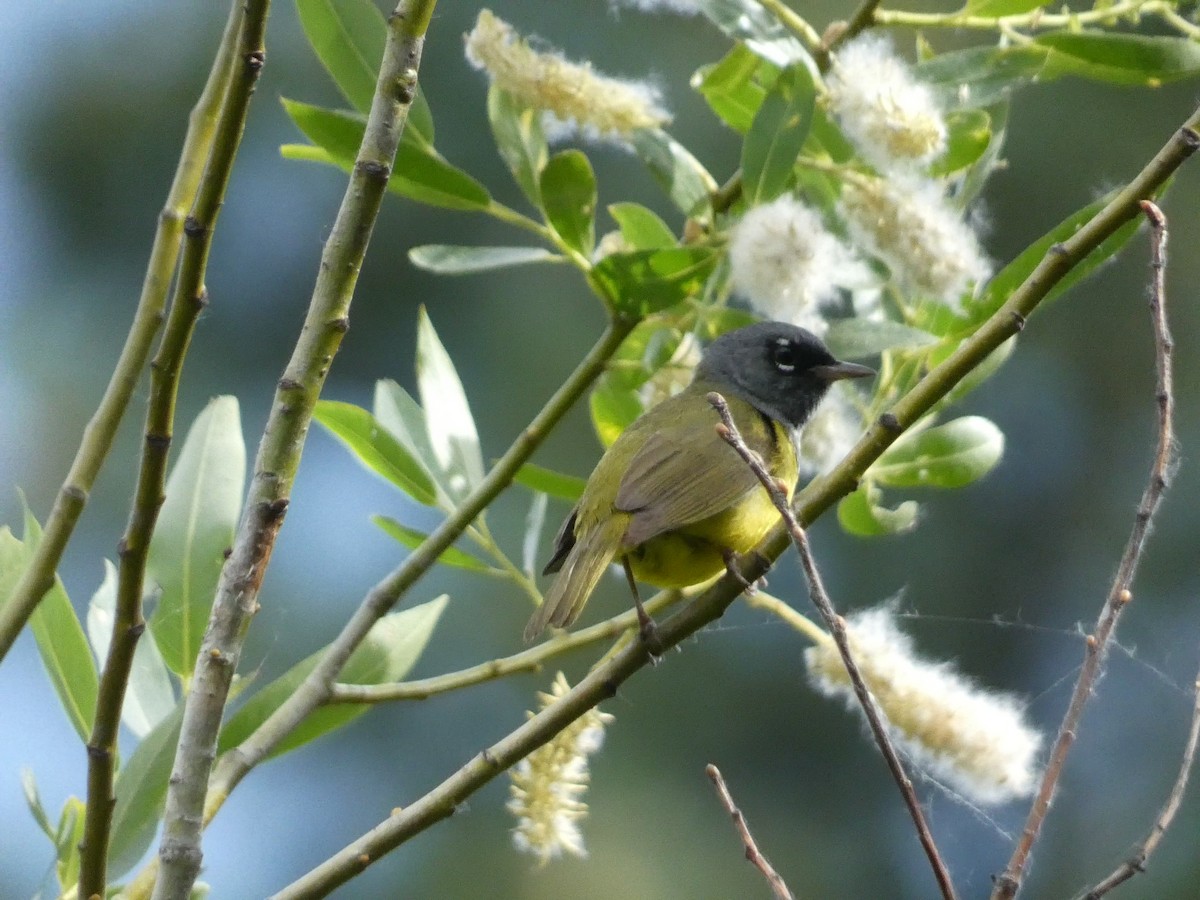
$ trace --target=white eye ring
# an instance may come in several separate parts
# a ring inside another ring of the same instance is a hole
[[[791,373],[795,371],[795,365],[791,363],[782,361],[780,357],[784,352],[788,352],[793,350],[792,342],[784,338],[778,338],[775,343],[772,354],[772,362],[779,371],[785,373]]]

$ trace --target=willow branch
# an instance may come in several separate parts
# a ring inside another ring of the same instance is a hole
[[[435,0],[413,0],[402,3],[389,20],[387,41],[371,110],[353,171],[325,248],[302,332],[278,387],[257,455],[253,480],[229,559],[223,569],[187,701],[167,798],[155,899],[187,897],[201,864],[201,825],[207,786],[224,706],[269,559],[284,516],[316,402],[346,330],[351,300],[416,88],[417,66]]]
[[[1163,282],[1165,269],[1165,220],[1157,207],[1147,199],[1140,204],[1150,222],[1154,236],[1152,265],[1153,273],[1150,307],[1154,333],[1156,376],[1155,394],[1158,416],[1155,452],[1147,483],[1137,510],[1134,524],[1094,630],[1086,639],[1084,660],[1073,692],[1050,753],[1046,768],[1020,837],[1004,873],[996,881],[991,900],[1009,900],[1018,892],[1033,847],[1049,809],[1068,754],[1074,742],[1085,706],[1092,695],[1101,672],[1111,636],[1123,611],[1132,599],[1132,585],[1154,514],[1167,487],[1174,453],[1172,349],[1173,345],[1166,318]]]
[[[317,707],[329,700],[342,667],[373,626],[418,579],[435,564],[440,555],[497,495],[510,484],[514,475],[571,406],[604,370],[606,362],[633,328],[633,321],[612,322],[596,345],[460,506],[409,556],[370,591],[308,677],[268,719],[238,747],[223,755],[213,776],[206,820],[214,814],[232,789]]]
[[[0,613],[0,658],[1,662],[53,582],[60,559],[82,513],[96,479],[112,447],[115,435],[148,359],[153,339],[159,328],[179,254],[185,215],[195,201],[197,186],[212,147],[218,114],[228,86],[244,2],[234,0],[207,81],[190,115],[174,178],[161,211],[139,299],[125,342],[100,402],[85,428],[78,449],[45,523],[43,537]]]
[[[538,645],[507,657],[496,659],[455,672],[407,682],[367,685],[337,683],[332,686],[327,704],[357,703],[377,703],[425,699],[429,697],[527,671],[538,671],[549,660],[576,649],[619,636],[637,626],[636,610],[629,610],[595,625],[573,632],[560,632]],[[660,592],[644,605],[648,613],[656,613],[678,599],[678,592]]]
[[[715,765],[709,764],[704,771],[713,783],[722,804],[730,816],[743,844],[746,859],[759,870],[770,887],[777,900],[794,900],[794,896],[782,878],[759,849],[753,837],[743,814],[737,806],[719,770]]]
[[[1200,740],[1200,677],[1194,687],[1191,725],[1176,779],[1166,801],[1147,836],[1131,857],[1085,895],[1085,900],[1098,900],[1116,887],[1145,870],[1147,861],[1156,849],[1173,821],[1183,799]]]
[[[1138,873],[1146,871],[1146,862],[1158,847],[1180,808],[1196,756],[1196,743],[1200,742],[1200,676],[1193,687],[1192,722],[1180,762],[1180,770],[1164,804],[1145,839],[1136,852],[1113,872],[1085,894],[1085,900],[1097,900]],[[1164,276],[1166,268],[1166,222],[1147,209],[1147,213],[1153,223],[1151,261],[1154,272],[1151,290],[1151,303],[1156,313],[1156,333],[1160,349],[1166,332],[1166,321],[1163,315],[1163,300],[1165,296]]]
[[[112,636],[99,684],[96,711],[87,750],[88,770],[86,815],[81,846],[79,895],[104,897],[107,884],[107,859],[114,803],[115,756],[120,717],[137,643],[145,628],[142,605],[148,548],[163,500],[169,449],[172,440],[179,379],[196,322],[208,299],[204,281],[214,229],[243,133],[252,94],[265,60],[263,41],[269,0],[249,0],[245,5],[238,42],[214,136],[211,155],[198,186],[195,202],[184,224],[184,249],[166,326],[151,368],[150,390],[141,461],[129,521],[119,545],[119,568]]]
[[[904,430],[928,411],[993,351],[1016,332],[1056,284],[1116,230],[1139,213],[1138,201],[1152,196],[1200,145],[1200,113],[1198,109],[1149,163],[1122,191],[1068,240],[1052,247],[1038,267],[988,320],[949,357],[929,373],[868,431],[842,462],[827,475],[810,483],[796,498],[794,509],[800,522],[806,525],[855,488],[863,473]],[[613,696],[619,686],[651,660],[641,642],[634,642],[597,667],[568,694],[491,746],[414,802],[401,809],[276,895],[280,900],[324,896],[399,845],[452,814],[456,807],[482,786],[541,745],[595,705]],[[664,649],[673,646],[721,616],[742,590],[742,580],[758,579],[791,541],[781,524],[757,548],[763,559],[751,553],[740,568],[740,577],[725,576],[657,627]]]
[[[888,734],[884,716],[866,684],[851,651],[845,621],[836,611],[826,590],[806,535],[789,504],[786,485],[781,485],[767,470],[762,460],[746,445],[737,428],[724,397],[712,391],[706,398],[721,417],[717,432],[739,455],[761,483],[779,512],[800,557],[807,582],[811,601],[820,613],[835,643],[857,699],[863,710],[874,738],[902,795],[943,897],[947,900],[955,900],[954,887],[925,818],[911,780]]]
[[[1173,4],[1164,0],[1120,0],[1110,6],[1067,13],[1045,13],[1040,9],[1031,12],[997,17],[954,13],[925,13],[886,9],[876,9],[871,20],[876,25],[920,28],[935,27],[980,30],[1043,30],[1115,23],[1123,17],[1152,14],[1163,15],[1165,11],[1173,11]]]

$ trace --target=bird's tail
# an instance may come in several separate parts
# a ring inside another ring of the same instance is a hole
[[[619,516],[613,516],[601,525],[578,537],[557,575],[544,597],[542,605],[535,611],[525,628],[523,636],[526,643],[533,642],[548,626],[568,627],[577,619],[604,571],[613,558],[614,551],[619,545],[626,522]]]

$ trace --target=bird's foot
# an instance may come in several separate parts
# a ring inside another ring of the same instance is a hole
[[[739,583],[747,594],[755,594],[760,588],[764,588],[768,585],[765,576],[758,578],[752,582],[747,580],[740,571],[740,565],[745,557],[752,557],[764,568],[770,566],[770,561],[755,548],[744,555],[732,550],[724,550],[723,557],[727,572]]]

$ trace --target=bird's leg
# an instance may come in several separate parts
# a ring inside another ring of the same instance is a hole
[[[628,556],[622,556],[622,563],[630,589],[633,595],[639,626],[639,635],[653,658],[662,656],[662,646],[656,625],[644,608]]]
[[[771,561],[754,548],[744,555],[726,547],[722,553],[727,572],[740,583],[747,594],[753,594],[761,587],[766,587],[767,582],[765,577],[760,577],[754,582],[749,582],[742,574],[739,567],[742,560],[748,556],[754,557],[761,566],[768,567]]]

